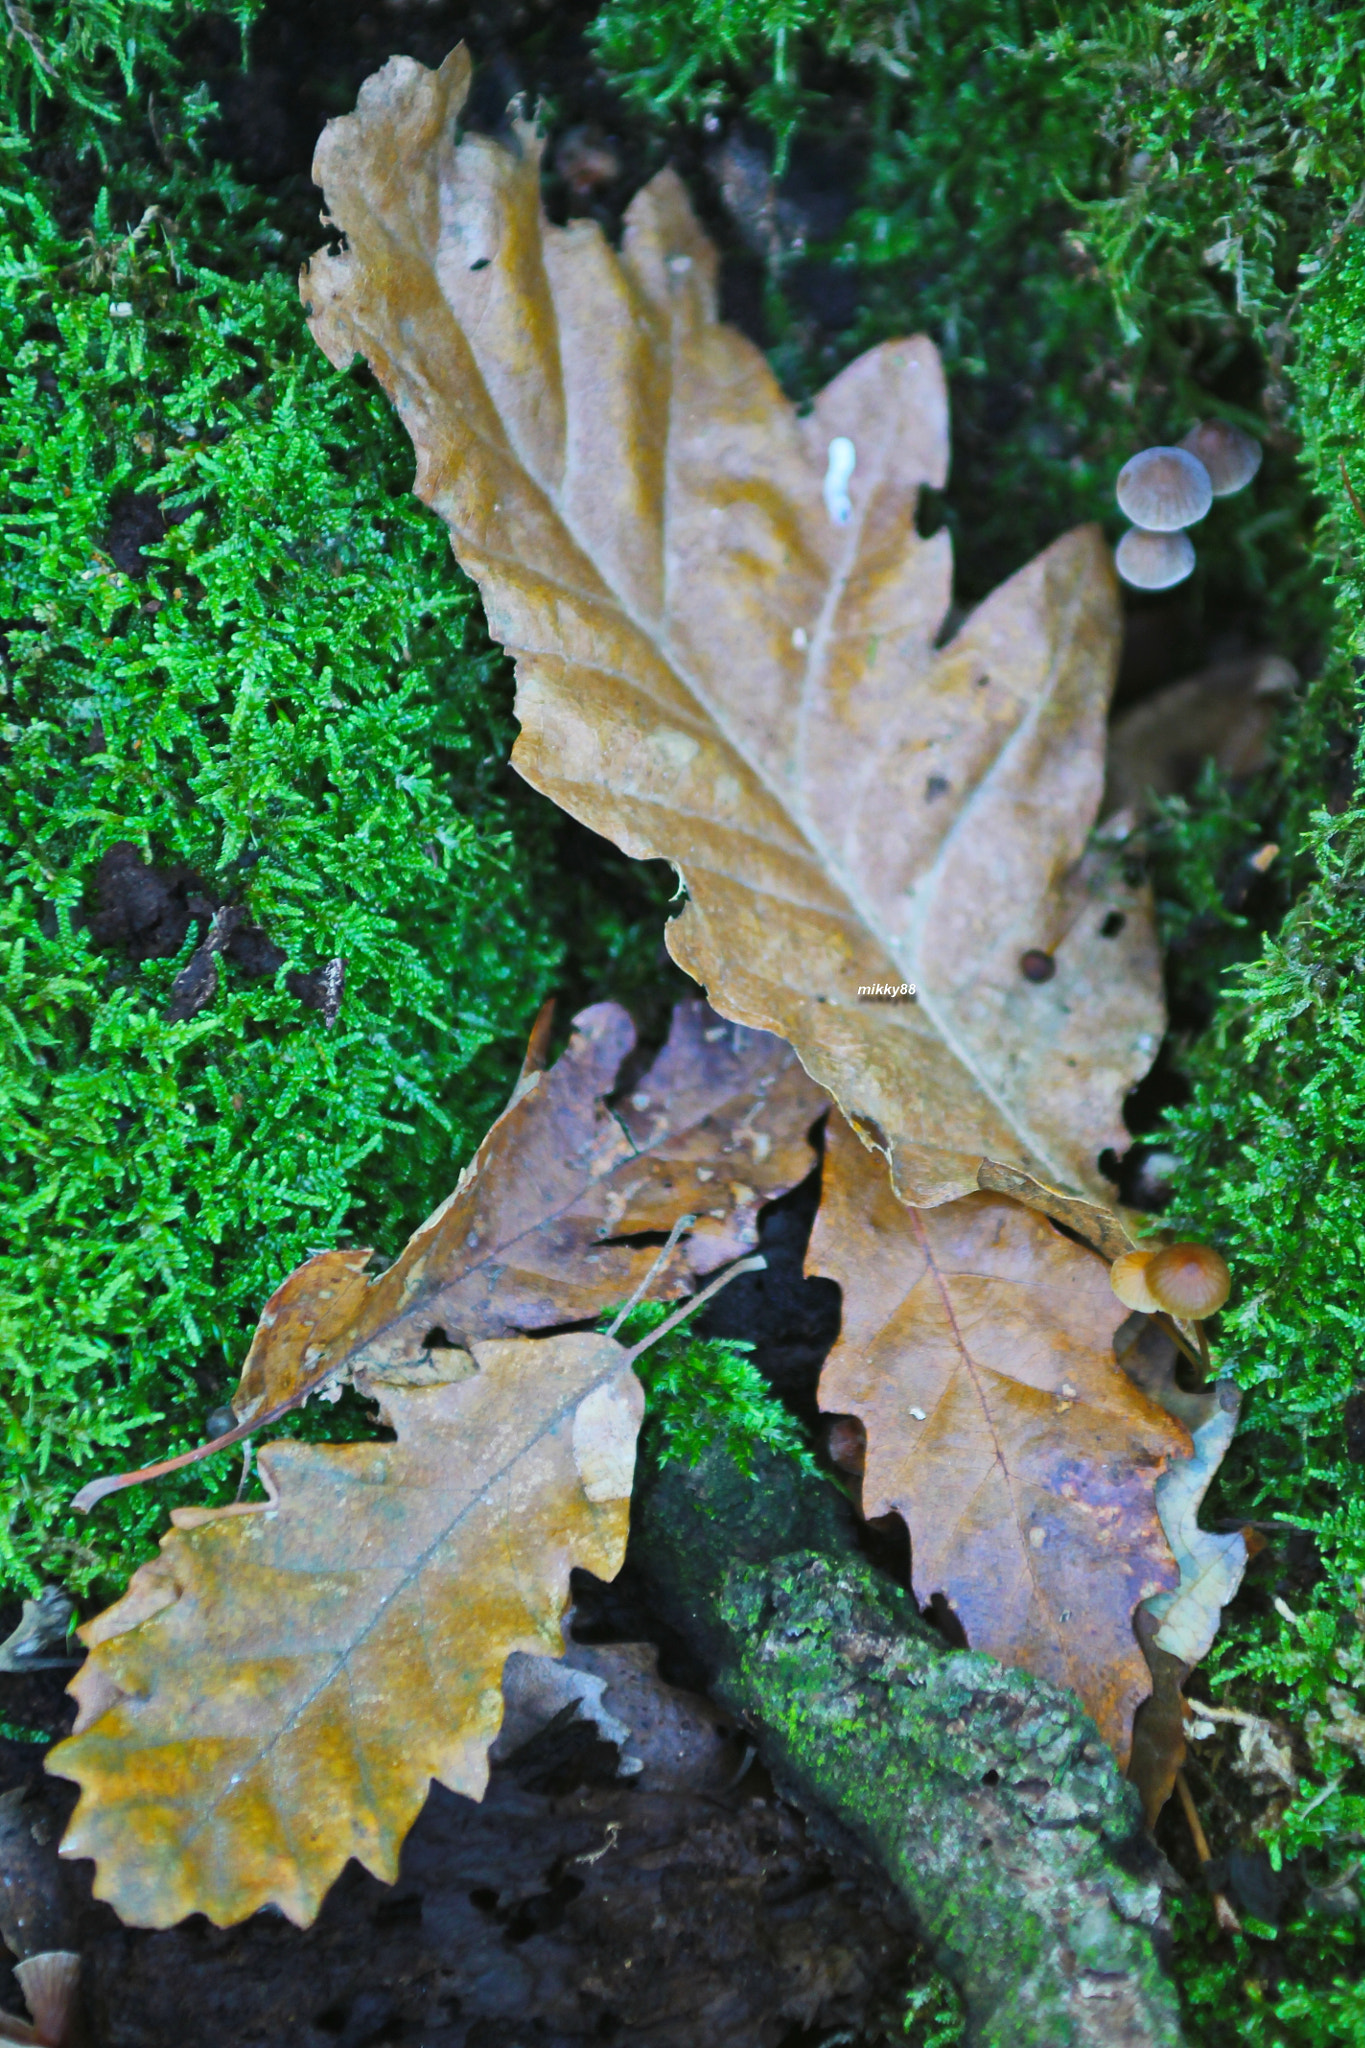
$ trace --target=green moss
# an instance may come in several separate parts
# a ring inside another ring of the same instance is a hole
[[[763,1449],[791,1459],[813,1478],[819,1473],[803,1428],[775,1396],[750,1357],[754,1347],[746,1341],[700,1337],[684,1322],[641,1355],[634,1367],[646,1391],[652,1456],[663,1466],[677,1459],[692,1467],[717,1440],[742,1473],[751,1474],[756,1455]],[[617,1334],[623,1344],[637,1344],[674,1312],[674,1304],[644,1303],[633,1310]]]
[[[286,1272],[318,1245],[362,1241],[390,1255],[448,1188],[509,1090],[535,1008],[556,982],[588,995],[605,976],[653,994],[659,911],[628,965],[653,886],[594,891],[591,859],[561,882],[555,814],[504,784],[513,729],[508,665],[487,645],[472,588],[453,567],[443,531],[410,495],[411,449],[367,375],[332,371],[304,328],[295,283],[269,266],[269,213],[202,157],[203,96],[164,105],[182,5],[40,16],[40,48],[12,38],[0,227],[0,529],[6,566],[0,650],[0,1582],[31,1589],[46,1575],[109,1596],[150,1548],[174,1499],[231,1494],[230,1460],[74,1519],[66,1506],[80,1479],[190,1447],[234,1380],[259,1309]],[[100,862],[121,845],[201,907],[149,946],[107,929]],[[184,1022],[167,1017],[172,988],[223,901],[275,949],[265,960],[222,954],[214,999]],[[300,997],[298,979],[341,957],[345,990],[334,1029]],[[345,1435],[365,1419],[345,1404],[294,1426]],[[156,99],[156,159],[142,156]]]

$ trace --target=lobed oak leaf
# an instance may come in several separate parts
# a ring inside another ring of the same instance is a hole
[[[448,1198],[416,1232],[390,1269],[368,1281],[362,1275],[369,1253],[322,1252],[286,1279],[264,1310],[233,1399],[236,1413],[246,1420],[345,1370],[408,1367],[409,1383],[432,1383],[463,1371],[467,1340],[590,1320],[628,1296],[656,1258],[657,1238],[690,1213],[695,1219],[651,1287],[653,1298],[675,1298],[756,1244],[758,1209],[805,1177],[814,1161],[807,1133],[827,1104],[786,1044],[723,1020],[695,999],[675,1006],[667,1043],[622,1101],[607,1105],[637,1038],[628,1014],[615,1003],[598,1004],[577,1016],[570,1044],[552,1068],[527,1073]]]
[[[1157,1515],[1153,1493],[1164,1464],[1191,1451],[1187,1431],[1145,1396],[1115,1363],[1112,1337],[1126,1313],[1110,1289],[1104,1262],[1007,1197],[984,1192],[923,1211],[897,1202],[882,1169],[835,1116],[828,1135],[822,1200],[808,1254],[808,1271],[834,1277],[844,1291],[841,1335],[820,1376],[819,1401],[825,1411],[859,1417],[868,1433],[862,1507],[870,1519],[896,1510],[910,1530],[912,1585],[922,1606],[941,1593],[958,1617],[973,1648],[1076,1691],[1121,1762],[1127,1758],[1134,1710],[1151,1688],[1148,1670],[1134,1635],[1133,1612],[1146,1597],[1175,1586],[1178,1574]]]
[[[948,536],[920,537],[913,522],[920,487],[945,482],[947,406],[938,353],[922,338],[885,343],[847,368],[800,419],[755,346],[716,319],[715,258],[672,172],[659,174],[632,202],[619,255],[589,220],[551,226],[539,203],[539,141],[523,122],[509,146],[456,128],[470,74],[463,47],[434,72],[397,57],[362,86],[356,114],[328,123],[313,166],[345,245],[315,256],[301,284],[315,337],[339,366],[362,352],[397,407],[417,450],[416,492],[447,521],[457,558],[480,585],[492,630],[516,659],[520,732],[512,760],[528,781],[635,857],[667,857],[683,877],[689,902],[668,928],[669,949],[725,1015],[787,1038],[866,1141],[887,1153],[903,1200],[926,1205],[961,1196],[997,1169],[1045,1208],[1068,1189],[1108,1200],[1096,1155],[1127,1143],[1120,1103],[1153,1054],[1164,1024],[1150,895],[1111,848],[1086,846],[1102,792],[1104,725],[1120,629],[1115,575],[1097,530],[1067,534],[994,593],[942,645],[952,580]]]
[[[598,1334],[476,1341],[472,1375],[456,1382],[409,1388],[366,1374],[361,1387],[378,1394],[397,1441],[333,1446],[276,1442],[259,1454],[268,1500],[247,1510],[177,1510],[159,1557],[136,1574],[123,1600],[81,1630],[91,1654],[70,1688],[81,1705],[73,1735],[50,1752],[48,1767],[83,1788],[61,1853],[96,1859],[95,1891],[130,1925],[167,1926],[196,1911],[226,1926],[270,1903],[305,1925],[349,1856],[391,1883],[402,1841],[434,1780],[477,1799],[488,1779],[487,1751],[502,1718],[501,1673],[510,1653],[557,1651],[573,1565],[610,1580],[624,1556],[642,1390],[623,1347]]]

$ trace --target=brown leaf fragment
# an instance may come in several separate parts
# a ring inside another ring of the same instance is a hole
[[[355,115],[328,123],[313,166],[345,246],[315,256],[302,281],[314,334],[334,364],[364,353],[415,441],[418,494],[440,513],[518,672],[516,767],[565,809],[636,857],[667,857],[683,877],[689,902],[668,928],[669,949],[724,1014],[787,1038],[867,1143],[887,1153],[902,1200],[935,1204],[975,1190],[983,1160],[1107,1202],[1096,1154],[1126,1145],[1120,1104],[1153,1055],[1164,1025],[1150,894],[1113,847],[1086,847],[1101,795],[1105,715],[1119,641],[1117,590],[1107,548],[1094,528],[1066,535],[996,591],[939,647],[952,587],[948,536],[920,537],[913,522],[920,486],[944,484],[949,440],[942,366],[926,339],[888,341],[848,367],[799,419],[757,348],[716,319],[716,259],[671,171],[656,176],[632,202],[619,255],[590,220],[550,225],[539,202],[539,140],[522,122],[510,147],[456,128],[470,73],[463,47],[434,72],[397,57],[363,85]],[[1039,950],[1054,964],[1046,983],[1032,984],[1018,963]],[[881,1001],[886,985],[916,989],[913,999]]]
[[[572,1566],[610,1580],[623,1558],[642,1392],[625,1351],[610,1338],[582,1333],[476,1343],[472,1378],[420,1388],[374,1385],[397,1441],[331,1446],[276,1442],[259,1455],[269,1501],[261,1512],[188,1510],[119,1603],[81,1630],[91,1652],[71,1689],[81,1705],[73,1736],[50,1753],[48,1767],[83,1787],[62,1854],[96,1859],[95,1891],[129,1924],[164,1927],[196,1911],[225,1926],[270,1903],[304,1925],[350,1855],[387,1882],[396,1878],[399,1847],[433,1779],[477,1799],[488,1778],[487,1750],[502,1717],[501,1672],[511,1651],[557,1652]]]
[[[1156,1644],[1159,1620],[1140,1604],[1134,1614],[1134,1629],[1151,1673],[1152,1693],[1137,1708],[1126,1774],[1139,1793],[1146,1825],[1153,1828],[1172,1792],[1187,1755],[1185,1719],[1187,1708],[1182,1689],[1193,1668]]]
[[[881,1168],[834,1118],[827,1140],[823,1198],[811,1242],[807,1271],[832,1276],[843,1289],[842,1334],[822,1373],[818,1398],[824,1411],[860,1417],[868,1433],[862,1509],[870,1519],[896,1510],[910,1529],[913,1589],[922,1606],[942,1592],[974,1648],[1076,1691],[1120,1760],[1127,1760],[1133,1712],[1151,1682],[1133,1632],[1133,1612],[1142,1598],[1175,1585],[1178,1575],[1153,1505],[1156,1480],[1167,1459],[1190,1451],[1186,1431],[1145,1397],[1115,1364],[1111,1340],[1125,1313],[1110,1290],[1104,1263],[1004,1196],[982,1193],[928,1210],[909,1210],[896,1200]]]
[[[319,1360],[336,1340],[344,1340],[366,1295],[365,1269],[372,1255],[368,1249],[322,1251],[289,1274],[265,1304],[247,1356],[233,1408],[241,1421],[249,1420],[262,1409],[291,1399],[316,1380]],[[244,1400],[243,1389],[253,1390]]]
[[[827,1104],[786,1044],[721,1020],[701,1001],[676,1006],[668,1042],[625,1099],[606,1106],[636,1035],[624,1009],[604,1003],[579,1014],[570,1044],[552,1068],[524,1073],[512,1101],[464,1171],[454,1194],[418,1229],[394,1265],[371,1281],[358,1277],[368,1253],[326,1252],[291,1274],[267,1306],[233,1400],[237,1414],[247,1417],[339,1372],[433,1364],[475,1337],[508,1334],[593,1318],[628,1296],[654,1260],[657,1245],[630,1240],[666,1232],[689,1212],[697,1217],[650,1288],[651,1298],[674,1299],[757,1243],[757,1210],[805,1177],[814,1161],[807,1134]],[[322,1286],[332,1290],[325,1323],[317,1320]]]
[[[1269,741],[1286,696],[1298,686],[1299,678],[1291,663],[1274,653],[1262,652],[1219,662],[1165,688],[1116,718],[1109,735],[1104,810],[1141,811],[1154,796],[1164,796],[1192,789],[1204,760],[1212,759],[1227,778],[1245,778],[1260,771],[1269,759]]]
[[[1134,1628],[1153,1677],[1152,1696],[1138,1709],[1128,1775],[1139,1791],[1148,1825],[1152,1826],[1173,1789],[1186,1756],[1184,1682],[1208,1652],[1225,1606],[1239,1585],[1249,1552],[1245,1531],[1209,1532],[1199,1528],[1196,1515],[1212,1478],[1225,1454],[1236,1424],[1238,1393],[1232,1381],[1209,1382],[1193,1390],[1181,1387],[1176,1372],[1178,1353],[1170,1335],[1152,1316],[1132,1313],[1115,1335],[1115,1356],[1128,1378],[1191,1433],[1191,1456],[1173,1461],[1159,1479],[1155,1496],[1157,1512],[1181,1575],[1177,1592],[1153,1595],[1135,1611]]]

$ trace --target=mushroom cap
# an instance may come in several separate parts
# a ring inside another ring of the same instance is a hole
[[[58,1950],[39,1953],[15,1965],[14,1972],[40,2038],[54,2048],[63,2048],[71,2033],[81,1978],[81,1956],[75,1951]]]
[[[1126,1308],[1150,1313],[1157,1313],[1158,1305],[1147,1284],[1147,1269],[1154,1255],[1154,1248],[1139,1249],[1120,1256],[1111,1266],[1110,1276],[1112,1289]]]
[[[1164,1248],[1153,1255],[1143,1278],[1159,1308],[1188,1320],[1200,1320],[1217,1312],[1227,1300],[1231,1284],[1230,1268],[1214,1247],[1184,1241]]]
[[[1184,447],[1148,447],[1130,459],[1120,471],[1115,492],[1120,507],[1134,525],[1158,533],[1172,533],[1202,519],[1210,509],[1213,491],[1209,474],[1201,461]]]
[[[1116,566],[1121,579],[1136,589],[1159,590],[1173,586],[1188,577],[1195,565],[1195,549],[1184,532],[1154,532],[1135,527],[1128,530],[1119,542],[1115,557]]]
[[[1222,497],[1239,491],[1252,481],[1261,465],[1263,452],[1259,443],[1240,429],[1224,421],[1213,420],[1200,423],[1182,439],[1180,446],[1195,456],[1208,472],[1214,497]]]

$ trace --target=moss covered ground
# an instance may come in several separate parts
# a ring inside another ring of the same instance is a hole
[[[77,1475],[195,1443],[231,1382],[263,1295],[314,1244],[364,1240],[389,1253],[443,1192],[515,1074],[525,1030],[547,990],[660,1008],[671,987],[657,943],[667,885],[578,834],[507,776],[511,682],[436,526],[409,498],[410,451],[370,381],[326,366],[301,326],[292,273],[315,235],[315,205],[291,135],[349,104],[358,78],[399,47],[430,60],[467,32],[491,122],[518,87],[544,97],[554,205],[615,221],[633,183],[669,157],[683,168],[724,250],[727,302],[799,397],[880,336],[924,328],[943,349],[954,407],[954,474],[929,516],[953,530],[965,604],[1077,520],[1116,522],[1113,472],[1132,449],[1217,413],[1257,433],[1267,456],[1255,489],[1214,509],[1190,586],[1133,603],[1121,691],[1129,698],[1212,655],[1273,646],[1305,677],[1262,777],[1169,801],[1147,841],[1171,945],[1172,1034],[1129,1122],[1180,1157],[1171,1219],[1225,1246],[1238,1277],[1218,1356],[1246,1389],[1243,1428],[1205,1515],[1260,1523],[1266,1541],[1195,1693],[1290,1727],[1301,1791],[1272,1798],[1238,1774],[1231,1728],[1190,1771],[1215,1847],[1262,1883],[1243,1935],[1219,1937],[1174,1813],[1161,1840],[1194,1882],[1178,1909],[1178,1968],[1191,2040],[1303,2048],[1365,2038],[1356,1866],[1365,1838],[1365,1773],[1341,1730],[1365,1680],[1365,1373],[1361,1301],[1365,1103],[1365,807],[1356,778],[1365,613],[1365,11],[1359,0],[1228,0],[1115,8],[1078,0],[639,0],[388,11],[244,3],[235,17],[174,0],[12,0],[0,55],[0,861],[0,1309],[4,1450],[0,1574],[14,1593],[50,1577],[104,1598],[148,1547],[172,1494],[109,1503],[87,1527],[64,1510]],[[183,1017],[172,989],[222,904],[244,913],[207,1004]],[[617,169],[576,182],[557,146],[590,123],[607,133]],[[1229,884],[1250,849],[1280,845],[1268,881],[1244,901]],[[330,1027],[318,977],[341,957],[346,987]]]

